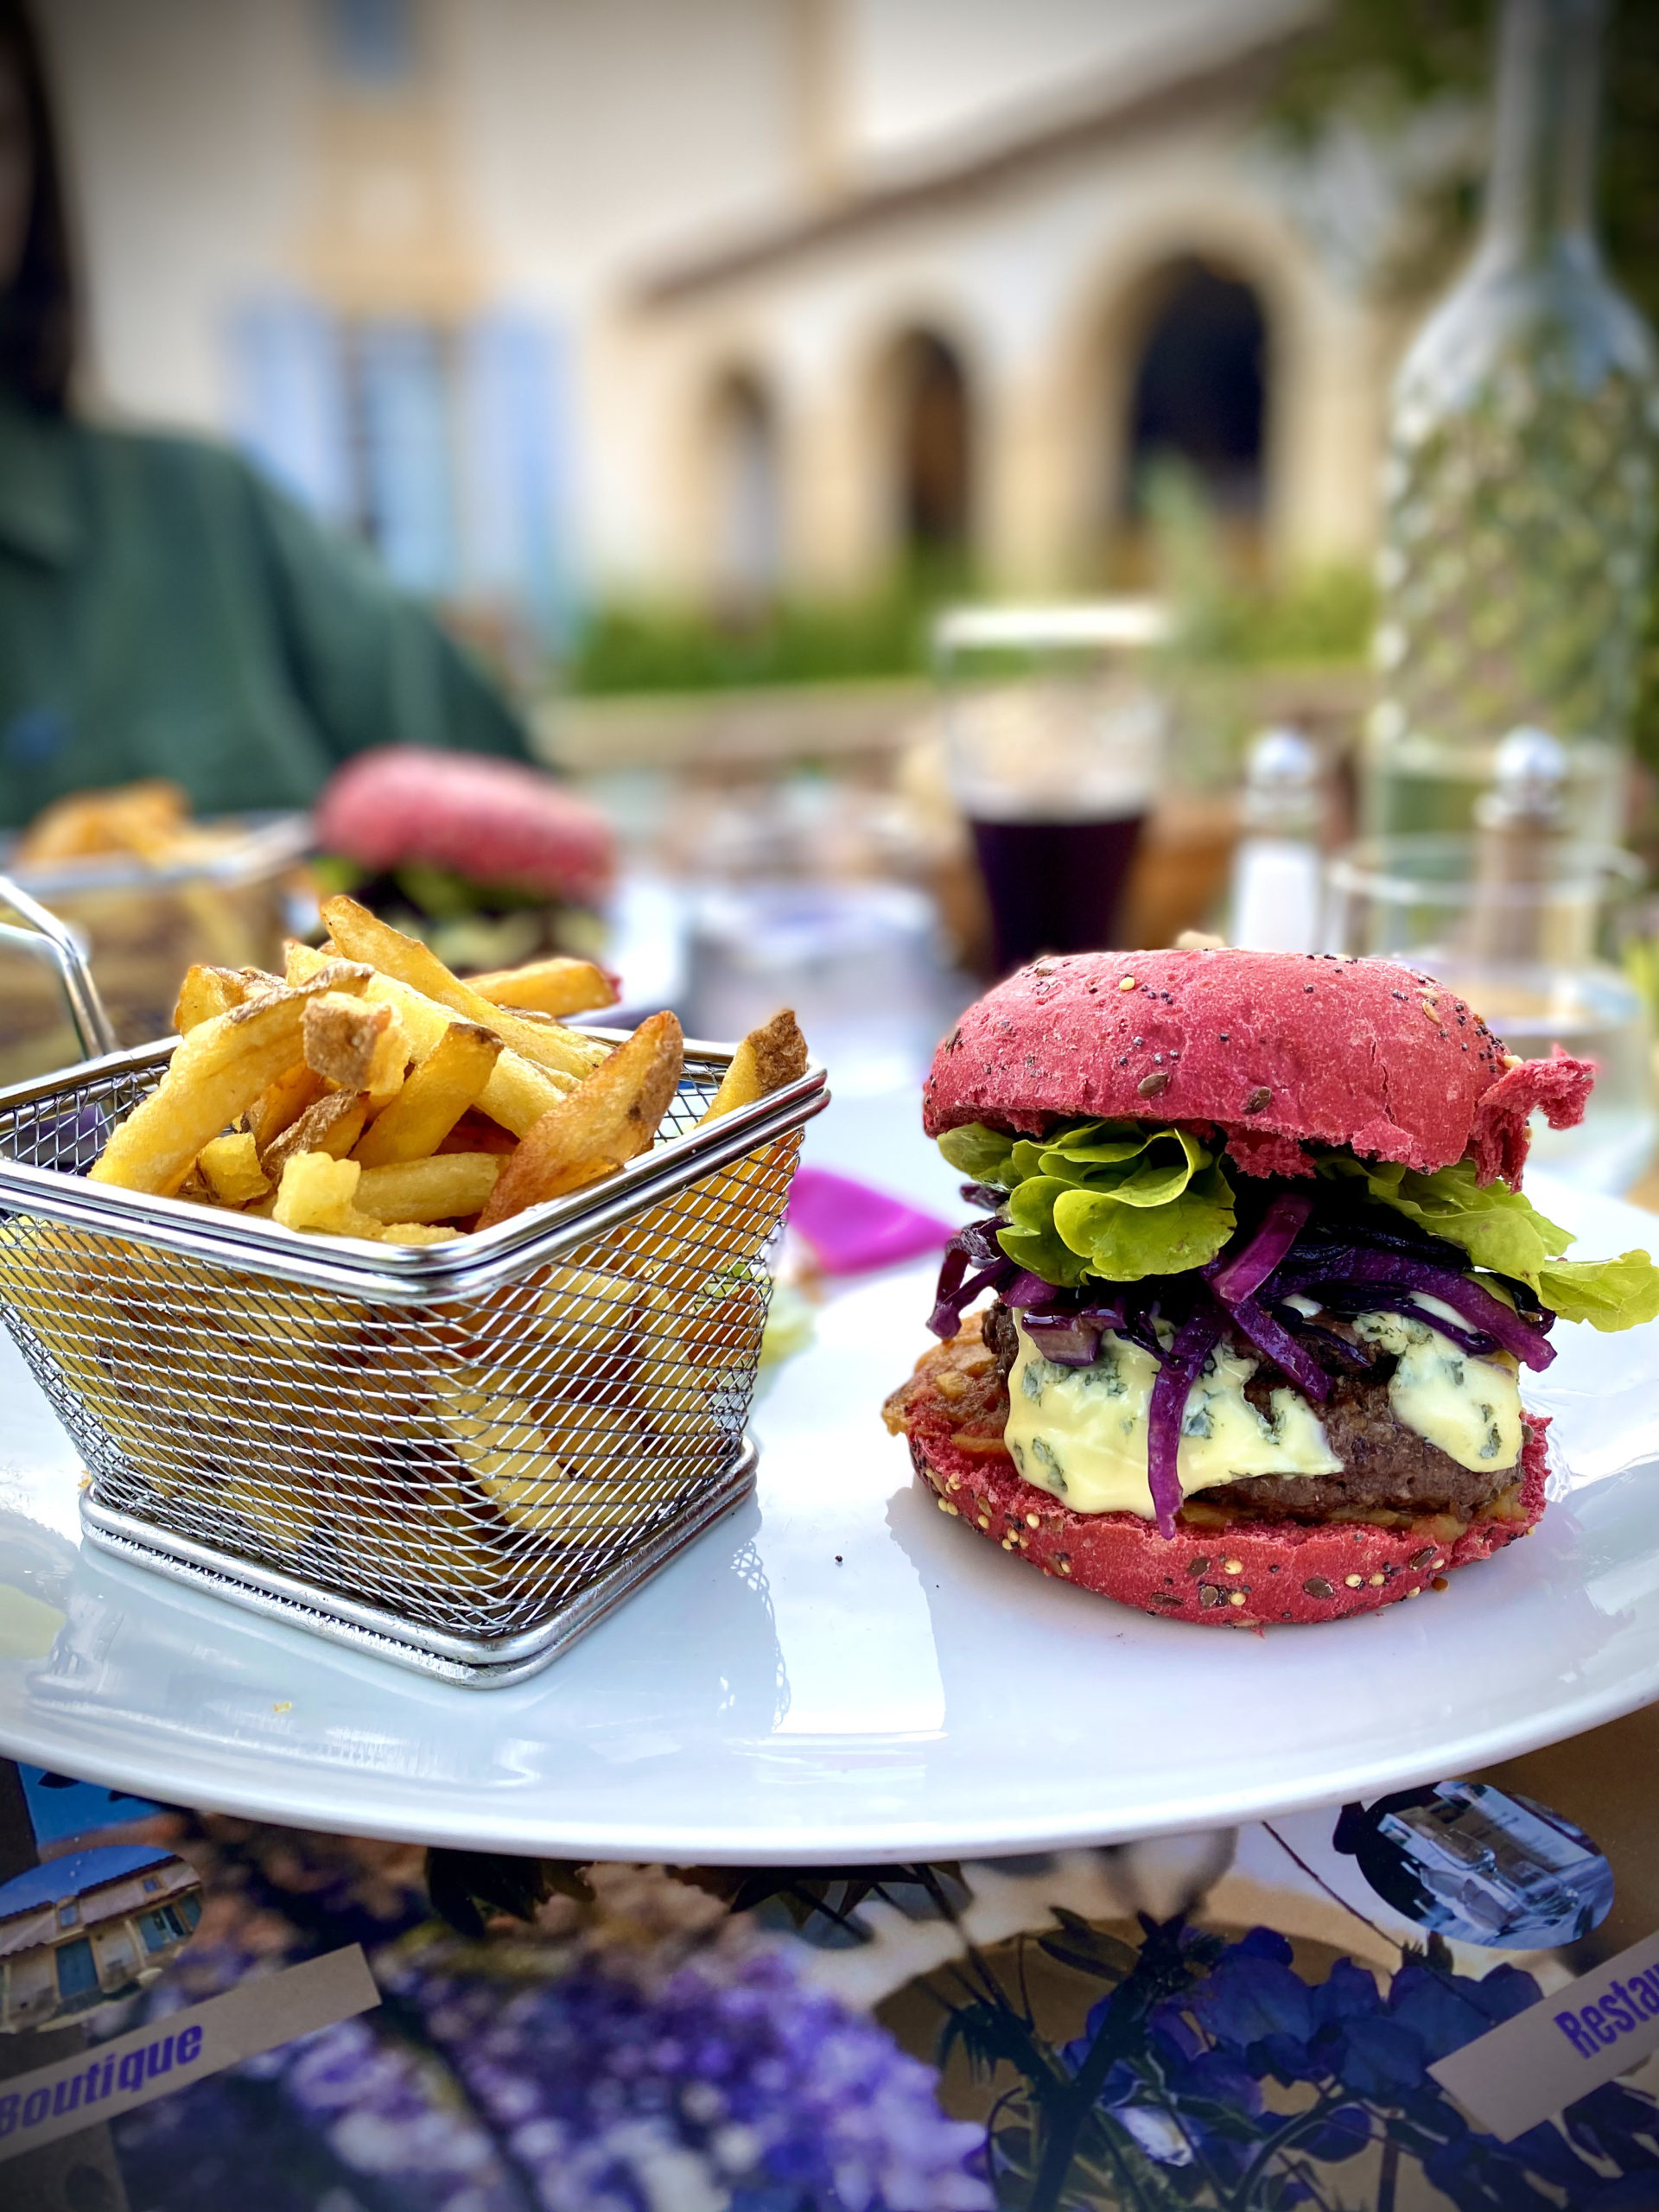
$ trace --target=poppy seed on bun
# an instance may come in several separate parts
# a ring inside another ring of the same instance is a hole
[[[970,1006],[936,1053],[924,1091],[924,1127],[932,1137],[971,1122],[1039,1135],[1058,1117],[1094,1116],[1214,1125],[1239,1168],[1253,1175],[1307,1173],[1303,1143],[1328,1144],[1429,1173],[1473,1154],[1480,1179],[1518,1182],[1525,1157],[1527,1116],[1541,1107],[1554,1128],[1580,1120],[1595,1070],[1567,1057],[1510,1065],[1502,1043],[1457,993],[1390,961],[1209,949],[1084,954],[1042,958]]]
[[[1170,1540],[1160,1536],[1154,1522],[1129,1513],[1079,1514],[1021,1478],[1007,1452],[963,1449],[945,1421],[922,1414],[909,1423],[909,1446],[917,1475],[967,1527],[1052,1576],[1160,1617],[1205,1625],[1256,1628],[1343,1618],[1420,1596],[1456,1568],[1488,1557],[1530,1529],[1543,1512],[1548,1419],[1526,1414],[1513,1517],[1478,1516],[1448,1544],[1420,1529],[1352,1522],[1237,1519],[1224,1528],[1178,1529]]]

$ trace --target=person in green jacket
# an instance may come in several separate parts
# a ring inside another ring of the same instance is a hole
[[[307,805],[339,761],[371,746],[398,741],[525,757],[525,729],[478,665],[358,547],[330,535],[231,451],[190,437],[117,431],[81,420],[73,410],[73,290],[52,119],[35,43],[19,0],[0,0],[0,827],[18,827],[65,792],[159,775],[178,782],[201,814]]]

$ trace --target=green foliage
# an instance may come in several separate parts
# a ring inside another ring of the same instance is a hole
[[[1490,0],[1334,0],[1309,36],[1294,48],[1283,70],[1272,102],[1273,118],[1305,143],[1316,138],[1335,108],[1365,106],[1381,121],[1396,120],[1448,92],[1478,94],[1486,84],[1492,49]]]
[[[1484,102],[1491,97],[1497,34],[1496,0],[1332,0],[1316,27],[1288,57],[1269,105],[1269,120],[1304,143],[1314,138],[1334,110],[1365,113],[1382,125],[1446,94]],[[1611,268],[1650,321],[1659,325],[1659,10],[1648,0],[1617,0],[1607,35],[1604,70],[1599,181],[1600,231]],[[1466,219],[1476,213],[1472,196],[1465,202]]]
[[[1359,566],[1335,564],[1303,571],[1279,583],[1242,580],[1227,557],[1216,517],[1192,469],[1176,459],[1154,462],[1146,472],[1141,497],[1151,535],[1153,563],[1160,587],[1177,608],[1178,635],[1170,654],[1176,664],[1236,666],[1355,661],[1366,653],[1375,619],[1375,588],[1368,572]]]
[[[613,603],[595,611],[562,675],[569,691],[587,696],[707,691],[925,675],[931,617],[940,605],[965,594],[969,581],[949,568],[923,565],[862,599],[840,601],[791,600],[726,620],[690,606]],[[1163,463],[1148,474],[1145,500],[1159,582],[1180,609],[1180,641],[1171,657],[1175,664],[1217,667],[1355,661],[1364,655],[1374,620],[1374,592],[1368,575],[1358,567],[1335,566],[1304,572],[1278,584],[1240,581],[1224,556],[1216,524],[1195,478],[1178,463]],[[1025,656],[1010,653],[1006,672],[1024,672]],[[979,673],[992,673],[994,661],[981,656]]]
[[[589,695],[711,690],[920,674],[925,670],[928,617],[936,597],[918,583],[897,585],[861,601],[842,602],[785,601],[769,610],[724,621],[688,607],[614,605],[599,611],[582,636],[565,676],[572,691]]]

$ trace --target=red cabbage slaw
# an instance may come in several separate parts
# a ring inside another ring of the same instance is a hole
[[[1303,1315],[1288,1300],[1310,1294],[1337,1319],[1367,1312],[1393,1312],[1423,1321],[1471,1355],[1506,1351],[1535,1372],[1548,1367],[1555,1356],[1546,1332],[1555,1318],[1521,1286],[1496,1277],[1529,1311],[1517,1311],[1472,1277],[1465,1254],[1442,1240],[1346,1209],[1316,1212],[1316,1194],[1301,1188],[1276,1192],[1256,1226],[1202,1269],[1172,1276],[1065,1290],[1019,1267],[1001,1252],[995,1215],[966,1225],[946,1247],[930,1326],[942,1338],[956,1334],[968,1305],[988,1289],[1020,1311],[1021,1326],[1034,1348],[1056,1364],[1077,1368],[1092,1365],[1108,1329],[1148,1351],[1160,1363],[1148,1413],[1148,1479],[1160,1535],[1172,1538],[1181,1501],[1178,1465],[1179,1441],[1189,1391],[1230,1325],[1306,1398],[1325,1403],[1335,1379],[1313,1347],[1362,1372],[1376,1356]],[[1002,1195],[988,1186],[966,1185],[963,1196],[979,1205],[1001,1204]],[[1417,1297],[1432,1297],[1459,1318],[1455,1321],[1425,1310]],[[1172,1343],[1160,1342],[1154,1323],[1177,1324]]]

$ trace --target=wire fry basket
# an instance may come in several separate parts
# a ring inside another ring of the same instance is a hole
[[[483,1688],[519,1680],[549,1662],[753,1487],[755,1450],[745,1433],[771,1289],[766,1248],[781,1224],[804,1123],[828,1102],[823,1070],[698,1129],[733,1048],[688,1041],[684,1074],[654,1149],[601,1184],[450,1244],[409,1248],[302,1236],[277,1224],[83,1180],[113,1124],[159,1084],[172,1039],[0,1092],[0,1315],[84,1457],[92,1478],[80,1510],[92,1544],[249,1607],[442,1678]]]

